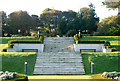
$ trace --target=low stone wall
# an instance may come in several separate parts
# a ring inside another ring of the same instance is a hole
[[[7,52],[17,52],[12,48],[7,48]]]
[[[104,54],[106,52],[112,52],[112,48],[106,49],[107,48],[103,48],[103,50]]]
[[[44,44],[14,44],[13,49],[17,51],[15,52],[22,52],[22,49],[38,49],[38,52],[43,52],[44,50]]]
[[[96,52],[102,52],[102,47],[104,47],[104,44],[74,44],[74,48],[75,52],[80,52],[80,49],[96,49]]]

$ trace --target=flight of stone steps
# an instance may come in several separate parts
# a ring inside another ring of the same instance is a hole
[[[45,52],[73,52],[74,48],[73,49],[74,39],[71,37],[47,37],[47,39],[46,37],[44,41],[45,47]]]
[[[39,75],[50,74],[55,74],[53,75],[58,74],[85,74],[84,67],[82,62],[82,58],[81,55],[74,52],[73,43],[74,45],[74,39],[71,37],[48,37],[44,39],[45,51],[46,52],[40,53],[39,53],[37,57],[35,66],[34,70],[34,74],[38,75],[41,74]]]

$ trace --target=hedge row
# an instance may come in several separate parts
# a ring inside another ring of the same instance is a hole
[[[33,44],[36,43],[34,44],[38,43],[36,44],[42,44],[43,42],[43,40],[11,40],[9,41],[8,42],[8,48],[13,48],[13,44],[16,43],[24,43],[31,44],[29,43]]]
[[[82,40],[80,40],[79,39],[78,44],[85,44],[83,43],[88,44],[104,44],[105,42],[106,41],[101,41],[89,40],[84,40],[86,41]]]

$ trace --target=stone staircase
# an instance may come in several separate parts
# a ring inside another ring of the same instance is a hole
[[[74,52],[73,43],[74,45],[74,39],[71,37],[48,37],[44,39],[45,51],[46,52],[40,53],[39,53],[37,57],[35,66],[34,70],[34,74],[38,75],[41,74],[39,75],[50,74],[55,74],[53,75],[58,74],[85,74],[84,67],[82,62],[82,58],[81,55]]]
[[[45,38],[44,42],[45,48],[45,52],[73,52],[74,48],[73,49],[74,39],[71,37],[47,37],[49,38]]]

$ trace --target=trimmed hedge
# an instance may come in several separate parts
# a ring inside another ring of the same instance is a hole
[[[78,44],[104,44],[106,42],[104,41],[98,41],[92,40],[88,40],[82,41],[84,40],[80,40],[79,39]]]
[[[42,41],[38,40],[12,40],[8,41],[8,48],[13,48],[13,44],[16,43],[25,43],[29,44],[30,42],[32,44],[37,43],[42,44],[43,43],[43,39]]]

